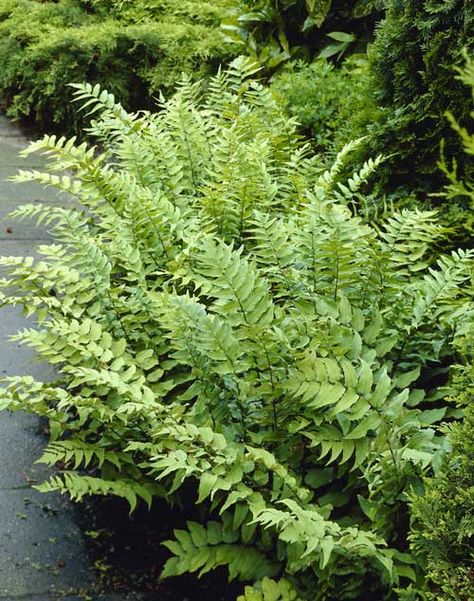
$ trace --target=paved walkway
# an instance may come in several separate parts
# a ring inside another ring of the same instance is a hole
[[[39,420],[26,414],[1,412],[0,417],[0,601],[74,601],[84,599],[98,601],[103,598],[96,593],[95,574],[89,562],[85,549],[83,536],[75,521],[73,509],[65,498],[54,494],[44,495],[34,490],[31,485],[42,480],[48,473],[46,468],[33,465],[45,443]],[[19,204],[39,201],[64,203],[68,200],[54,200],[54,191],[42,189],[34,184],[12,184],[4,180],[20,168],[39,167],[38,158],[31,157],[26,161],[18,157],[18,152],[27,145],[27,140],[16,127],[0,116],[0,255],[32,255],[37,245],[48,239],[48,234],[43,230],[36,229],[31,222],[10,222],[6,215]],[[0,375],[32,374],[43,380],[52,376],[48,367],[35,362],[31,352],[8,341],[9,336],[28,323],[18,310],[0,308]],[[120,600],[115,596],[108,596],[108,600]]]

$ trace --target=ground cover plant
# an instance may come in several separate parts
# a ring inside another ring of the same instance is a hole
[[[454,415],[438,382],[453,361],[452,339],[472,313],[472,251],[457,251],[442,256],[435,250],[447,233],[433,211],[403,210],[371,225],[363,217],[372,198],[362,192],[384,159],[375,156],[343,183],[339,177],[357,143],[346,145],[329,171],[299,138],[295,126],[256,77],[256,66],[242,57],[204,86],[183,79],[176,94],[155,113],[129,113],[99,86],[75,85],[76,100],[95,118],[88,133],[98,139],[99,149],[50,135],[31,144],[30,150],[50,157],[46,171],[23,171],[18,181],[37,181],[75,196],[84,210],[25,204],[14,212],[17,218],[36,219],[53,230],[55,243],[39,247],[39,257],[3,257],[2,304],[22,306],[39,320],[39,328],[24,329],[14,338],[60,370],[58,382],[38,382],[29,376],[7,378],[0,408],[24,409],[50,419],[51,439],[41,461],[62,468],[40,490],[66,492],[79,501],[87,494],[126,497],[132,510],[140,499],[150,504],[154,497],[164,498],[186,511],[190,498],[200,511],[165,544],[171,554],[161,577],[190,573],[202,574],[226,565],[230,578],[244,581],[239,601],[368,599],[413,599],[424,578],[409,545],[408,494],[421,489],[424,475],[441,466],[447,444],[438,424]]]
[[[162,91],[169,91],[184,71],[199,77],[216,71],[218,63],[229,61],[233,53],[221,34],[220,23],[229,0],[193,2],[189,0],[177,3],[169,0],[154,0],[150,2],[61,0],[57,2],[30,0],[0,0],[0,58],[3,66],[0,75],[0,100],[9,117],[26,120],[50,131],[79,132],[78,113],[71,109],[67,84],[73,81],[99,82],[121,98],[125,106],[131,109],[145,108],[153,105],[152,98]]]

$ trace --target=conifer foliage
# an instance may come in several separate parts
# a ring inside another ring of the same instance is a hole
[[[246,59],[238,59],[204,88],[185,79],[159,112],[128,114],[110,93],[86,84],[74,86],[76,101],[94,117],[89,133],[99,140],[96,148],[51,135],[32,143],[26,153],[38,152],[50,158],[45,171],[21,171],[18,182],[37,181],[77,197],[80,210],[26,205],[15,210],[16,218],[34,218],[51,227],[56,242],[39,247],[40,257],[2,257],[0,264],[9,274],[1,281],[3,305],[19,305],[38,318],[39,328],[19,331],[14,340],[29,346],[60,371],[58,382],[39,382],[28,376],[9,378],[0,401],[1,408],[24,409],[50,419],[51,441],[40,461],[62,467],[40,490],[68,492],[77,501],[89,494],[111,494],[127,498],[132,510],[140,498],[149,504],[158,496],[172,500],[193,490],[203,515],[201,522],[189,521],[165,543],[171,553],[162,576],[205,572],[227,565],[229,576],[246,582],[240,601],[356,599],[367,593],[386,599],[418,579],[418,568],[406,547],[406,494],[443,458],[444,440],[436,425],[450,412],[422,381],[436,362],[451,360],[451,340],[464,316],[473,309],[470,285],[473,253],[463,250],[438,258],[433,248],[445,233],[432,212],[402,210],[373,227],[355,212],[365,206],[362,190],[382,159],[375,158],[342,184],[339,176],[357,142],[344,148],[329,171],[324,171],[265,88],[255,78],[256,67]]]
[[[466,321],[455,340],[455,346],[460,362],[456,369],[452,384],[454,401],[465,413],[463,421],[448,426],[447,432],[452,450],[446,458],[441,473],[425,480],[423,494],[413,496],[411,511],[411,544],[423,564],[429,590],[428,599],[434,601],[440,599],[447,601],[470,600],[472,596],[474,577],[474,541],[472,535],[474,527],[474,412],[472,406],[472,399],[474,392],[474,344],[472,318]],[[443,165],[450,182],[445,193],[447,198],[463,198],[471,213],[474,200],[474,181],[460,181],[456,168]],[[467,155],[474,156],[474,134],[463,128],[451,117],[454,128],[460,136]],[[474,63],[469,59],[460,74],[460,79],[474,91]]]
[[[474,6],[470,0],[386,0],[387,14],[378,29],[375,42],[369,53],[372,65],[373,85],[367,89],[367,99],[380,108],[379,117],[371,127],[370,147],[391,156],[384,171],[384,184],[391,189],[403,186],[408,189],[416,188],[422,194],[439,190],[443,183],[437,165],[440,155],[440,143],[444,140],[448,156],[455,156],[461,165],[466,166],[461,147],[450,127],[446,112],[450,112],[465,126],[469,117],[469,94],[465,87],[455,79],[455,69],[464,63],[463,50],[473,48]],[[413,183],[413,171],[418,175]]]
[[[200,78],[216,72],[218,63],[230,61],[237,54],[224,39],[219,25],[228,7],[229,0],[182,0],[178,3],[172,0],[59,0],[55,1],[31,0],[0,0],[0,58],[2,65],[0,76],[0,94],[2,110],[6,110],[9,117],[33,123],[44,131],[67,133],[71,135],[82,131],[81,115],[72,109],[67,86],[71,81],[99,82],[121,98],[122,103],[131,110],[154,107],[152,97],[164,90],[171,90],[183,71]]]

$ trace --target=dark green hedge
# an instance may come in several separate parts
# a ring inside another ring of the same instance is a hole
[[[129,109],[148,108],[159,91],[171,89],[184,71],[199,77],[215,69],[220,62],[227,61],[232,55],[230,46],[224,42],[220,26],[221,17],[227,6],[227,0],[173,3],[169,0],[153,0],[149,2],[82,2],[78,0],[60,0],[56,2],[40,2],[36,0],[0,0],[0,98],[9,116],[39,124],[45,129],[71,132],[77,129],[77,116],[71,109],[68,83],[87,81],[92,83],[99,82],[118,97]]]
[[[402,188],[415,189],[425,192],[438,190],[443,181],[437,165],[440,155],[440,143],[444,138],[446,155],[457,158],[462,166],[466,166],[458,137],[452,130],[445,114],[449,110],[462,124],[468,119],[471,108],[470,91],[456,79],[455,66],[463,64],[463,49],[474,48],[474,2],[470,0],[387,0],[387,15],[379,28],[370,55],[373,82],[367,93],[367,102],[378,107],[378,119],[370,127],[370,154],[384,153],[391,156],[386,162],[384,172],[384,189]]]
[[[412,506],[412,545],[424,565],[430,591],[427,598],[431,601],[473,601],[474,597],[474,409],[470,407],[463,422],[452,426],[450,437],[453,449],[440,477],[429,480],[426,484],[425,494],[417,498]],[[465,391],[469,391],[471,404],[474,391],[474,371],[472,367],[464,373],[462,385]]]

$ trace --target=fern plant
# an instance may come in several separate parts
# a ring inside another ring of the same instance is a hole
[[[49,135],[32,143],[26,153],[39,152],[49,158],[45,171],[21,171],[16,181],[36,181],[76,197],[81,209],[25,205],[15,211],[16,218],[34,218],[49,225],[56,242],[38,247],[39,257],[3,257],[2,304],[22,306],[37,317],[39,327],[22,330],[14,337],[59,369],[58,382],[39,382],[28,376],[8,378],[1,399],[1,408],[23,409],[49,418],[52,438],[40,461],[62,467],[40,490],[60,490],[79,500],[87,494],[113,494],[129,499],[132,510],[139,498],[150,504],[156,495],[173,500],[193,489],[202,511],[202,523],[189,521],[165,543],[171,553],[162,577],[191,572],[202,574],[225,564],[231,576],[249,583],[240,599],[357,599],[366,594],[393,599],[395,589],[419,578],[419,570],[406,547],[406,496],[443,457],[444,440],[437,426],[451,411],[438,392],[420,384],[437,364],[450,364],[452,331],[472,310],[471,277],[472,251],[460,251],[438,258],[433,247],[445,234],[434,212],[404,211],[372,226],[356,213],[364,204],[362,189],[382,159],[371,160],[345,183],[339,177],[357,143],[345,147],[330,170],[324,171],[266,88],[255,79],[256,66],[241,57],[203,88],[185,79],[158,113],[127,113],[110,93],[86,84],[75,86],[75,97],[93,118],[89,133],[98,139],[98,148]]]

